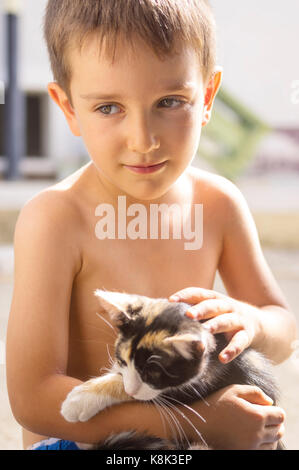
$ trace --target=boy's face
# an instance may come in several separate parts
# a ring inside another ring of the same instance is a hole
[[[147,201],[160,197],[167,193],[179,177],[190,164],[196,153],[199,143],[202,126],[205,122],[205,117],[210,111],[220,80],[207,91],[204,86],[197,56],[192,48],[184,48],[175,57],[168,57],[162,61],[142,42],[136,42],[135,54],[125,42],[118,46],[114,63],[105,58],[103,54],[99,57],[98,46],[94,40],[90,40],[83,49],[81,54],[76,50],[72,51],[69,59],[72,67],[72,77],[70,88],[73,104],[72,108],[63,92],[56,84],[49,84],[49,93],[64,111],[72,131],[76,135],[81,135],[102,182],[115,194],[124,193],[131,196],[135,199]]]

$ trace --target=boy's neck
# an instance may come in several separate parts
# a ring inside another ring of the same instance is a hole
[[[149,200],[143,200],[137,199],[118,188],[101,175],[93,163],[92,161],[88,167],[92,179],[92,183],[89,187],[97,198],[99,202],[108,203],[116,207],[119,201],[119,196],[125,196],[127,205],[138,204],[142,204],[144,207],[149,208],[151,204],[191,204],[193,193],[191,184],[187,174],[187,169],[165,194],[158,198]]]

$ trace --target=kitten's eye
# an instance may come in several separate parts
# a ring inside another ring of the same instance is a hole
[[[160,367],[153,364],[148,372],[152,377],[158,377],[160,376],[162,372]]]
[[[167,376],[172,378],[176,378],[179,376],[170,373],[161,362],[156,361],[154,358],[159,356],[151,356],[148,360],[145,366],[145,372],[147,376],[147,377],[151,377],[152,379],[157,380],[158,378],[162,378],[162,376]]]
[[[152,367],[152,365],[149,369],[149,367],[144,369],[142,376],[144,381],[150,381],[150,382],[159,380],[161,376],[161,369],[160,369],[157,367]]]
[[[161,368],[160,371],[157,367],[156,369],[152,369],[154,370],[149,371],[149,375],[154,378],[157,378],[161,376]]]
[[[159,365],[154,363],[148,363],[145,368],[145,371],[144,371],[147,377],[153,379],[157,379],[162,375],[162,371]]]

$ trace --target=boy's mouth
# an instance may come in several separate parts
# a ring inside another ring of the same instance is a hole
[[[139,166],[124,165],[124,167],[134,172],[134,173],[145,174],[153,173],[159,170],[164,167],[167,162],[165,161],[163,162],[158,164],[152,165],[137,165]]]

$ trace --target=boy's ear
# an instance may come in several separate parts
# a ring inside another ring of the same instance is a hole
[[[222,69],[221,67],[217,67],[210,80],[206,88],[205,95],[205,102],[203,116],[202,126],[205,126],[209,121],[211,117],[212,109],[216,95],[220,87],[222,79]]]
[[[80,130],[75,113],[68,99],[66,94],[60,86],[56,82],[52,82],[48,84],[48,92],[50,96],[53,100],[60,108],[63,112],[66,118],[71,131],[75,136],[81,136]]]

